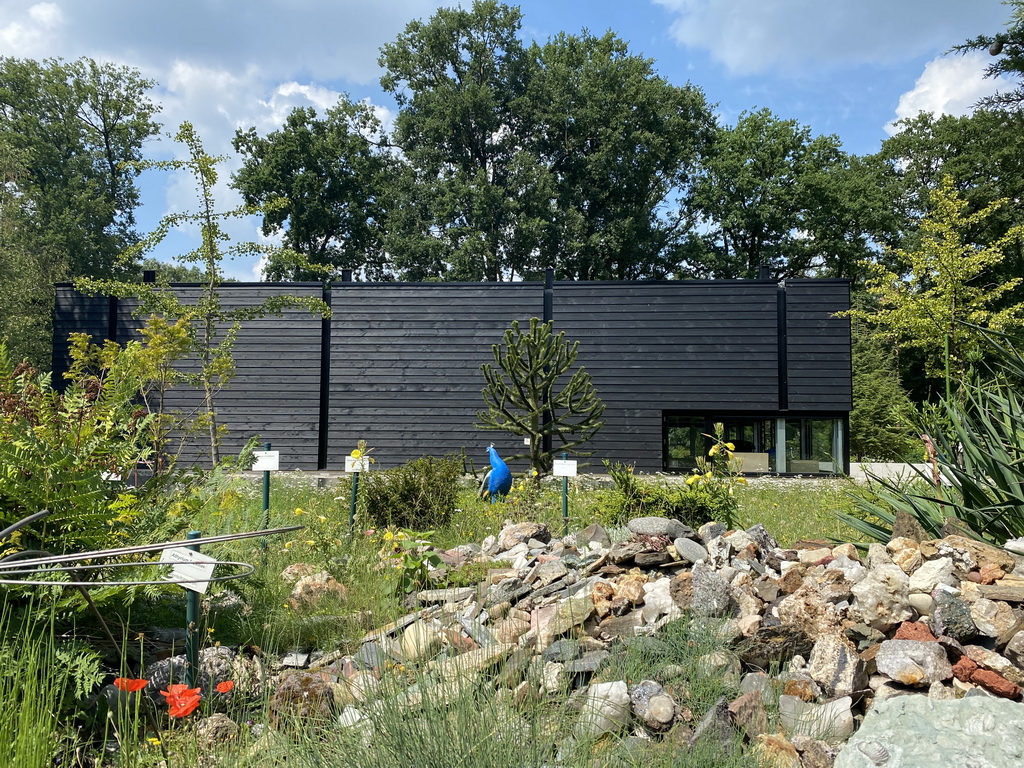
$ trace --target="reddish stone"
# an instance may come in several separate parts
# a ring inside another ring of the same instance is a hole
[[[968,580],[975,583],[982,583],[982,579],[981,574],[977,571],[972,571],[966,574],[967,581]]]
[[[902,640],[931,641],[936,641],[937,639],[926,625],[921,622],[903,622],[899,627],[896,632],[893,639]]]
[[[989,585],[1004,577],[1004,570],[998,565],[992,563],[983,565],[980,569],[979,573],[982,584]]]
[[[971,682],[981,686],[998,696],[1010,699],[1015,699],[1020,696],[1021,690],[1018,686],[1008,680],[997,673],[990,670],[980,669],[975,671],[971,677]]]
[[[962,656],[952,667],[952,671],[955,678],[963,682],[970,682],[973,675],[979,668],[977,664],[967,656]]]

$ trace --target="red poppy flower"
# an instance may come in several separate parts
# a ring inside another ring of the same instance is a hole
[[[167,691],[160,691],[167,701],[169,708],[168,714],[174,718],[184,717],[190,714],[198,707],[201,700],[200,688],[189,689],[186,684],[173,684],[168,686]]]
[[[115,678],[113,683],[117,689],[130,693],[138,691],[142,689],[149,683],[144,679],[120,678]]]
[[[233,681],[227,680],[229,681],[223,681],[219,683],[215,686],[215,690],[219,693],[225,694],[229,692],[233,689],[235,685]]]

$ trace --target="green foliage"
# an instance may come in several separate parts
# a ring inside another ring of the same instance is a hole
[[[715,424],[715,441],[706,457],[699,457],[693,473],[680,483],[654,482],[641,479],[634,474],[632,466],[604,462],[608,472],[615,484],[618,497],[614,523],[621,526],[633,517],[658,516],[676,519],[695,529],[704,523],[714,521],[732,527],[738,508],[735,488],[746,483],[732,457],[733,445],[724,441],[722,424]]]
[[[223,243],[229,239],[222,226],[222,221],[257,212],[250,208],[218,212],[213,193],[218,177],[216,165],[223,159],[207,154],[192,125],[184,122],[175,137],[188,151],[187,159],[141,163],[140,167],[189,172],[195,180],[199,198],[199,211],[195,213],[175,213],[165,216],[156,230],[136,245],[121,253],[119,257],[123,264],[134,264],[140,256],[162,241],[172,228],[184,225],[197,226],[201,233],[200,246],[178,258],[182,264],[200,266],[206,277],[198,299],[191,303],[184,301],[168,288],[166,277],[150,284],[112,280],[78,280],[75,286],[84,292],[138,298],[138,313],[160,315],[165,321],[162,333],[174,332],[174,338],[166,341],[181,350],[180,333],[185,333],[185,349],[195,355],[199,364],[197,373],[182,373],[177,377],[202,390],[204,415],[197,425],[207,433],[212,465],[219,464],[221,432],[214,403],[217,393],[230,382],[234,374],[233,347],[244,321],[279,314],[287,307],[300,306],[328,318],[330,311],[321,299],[295,296],[275,296],[253,306],[228,308],[220,300],[218,288],[223,281],[221,265],[226,257],[259,253],[267,250],[255,243],[241,243],[225,248]],[[151,325],[151,333],[157,338],[161,333]]]
[[[442,567],[444,563],[438,555],[432,551],[431,538],[435,535],[434,531],[419,532],[402,530],[390,540],[399,561],[397,565],[398,575],[396,586],[398,593],[405,595],[427,588],[430,584],[430,575],[432,570]]]
[[[461,457],[447,456],[442,458],[422,457],[399,467],[388,470],[360,473],[360,502],[371,527],[378,528],[394,527],[416,530],[423,530],[445,526],[455,513],[462,469]]]
[[[897,362],[890,348],[879,339],[869,334],[862,323],[856,323],[852,339],[852,384],[854,408],[850,414],[849,431],[851,453],[856,460],[899,461],[913,461],[920,455],[919,444],[913,433],[913,422],[916,416],[916,411],[907,393],[901,385]]]
[[[268,236],[280,233],[289,252],[275,253],[265,267],[269,279],[324,280],[339,276],[342,268],[365,269],[369,277],[384,277],[382,243],[383,207],[381,190],[387,186],[392,159],[367,137],[381,134],[381,127],[369,105],[344,98],[320,120],[312,108],[297,108],[290,113],[281,129],[261,138],[254,128],[236,131],[233,146],[245,158],[241,169],[233,175],[233,184],[242,194],[246,204],[263,207],[263,233]]]
[[[589,455],[576,449],[591,439],[603,425],[604,404],[598,396],[589,373],[581,366],[574,369],[580,342],[567,342],[564,331],[553,334],[553,322],[542,322],[537,318],[531,318],[529,331],[522,331],[517,320],[505,331],[503,344],[492,345],[494,363],[480,366],[486,383],[482,395],[488,410],[478,412],[478,428],[504,431],[530,439],[529,458],[531,467],[539,475],[551,471],[554,454],[564,452]],[[557,437],[558,444],[547,447]]]
[[[957,398],[940,400],[934,410],[925,413],[932,418],[922,426],[935,447],[932,471],[919,473],[918,481],[907,486],[879,480],[866,492],[853,492],[854,514],[839,514],[842,520],[872,540],[888,540],[897,511],[906,512],[918,520],[930,535],[938,537],[947,517],[957,517],[977,536],[998,545],[1010,538],[1024,536],[1024,418],[1024,399],[1019,390],[1024,372],[1024,360],[1014,344],[1004,337],[999,340],[989,335],[989,340],[998,354],[1000,374],[995,381],[974,380],[963,383]]]
[[[948,399],[952,381],[963,381],[971,363],[980,359],[981,337],[971,326],[1000,330],[1021,324],[1024,303],[1000,303],[1023,279],[1016,277],[994,286],[989,280],[989,272],[1003,261],[1003,250],[1024,236],[1024,227],[1015,227],[998,239],[979,244],[972,239],[971,232],[995,213],[1004,201],[998,201],[969,214],[967,201],[958,194],[951,179],[945,176],[931,196],[931,209],[921,224],[921,244],[913,250],[896,249],[895,254],[910,270],[906,276],[880,263],[869,264],[866,287],[877,306],[851,309],[846,315],[870,324],[882,342],[905,348],[922,350],[926,355],[925,368],[928,375],[938,377],[946,376]]]
[[[694,209],[711,224],[684,273],[699,277],[757,278],[760,266],[765,264],[773,277],[803,276],[815,269],[836,276],[851,276],[850,267],[869,252],[864,230],[872,211],[863,202],[873,200],[871,175],[869,166],[852,162],[841,150],[837,136],[812,137],[810,129],[791,120],[781,120],[764,109],[742,114],[734,127],[719,128],[694,194]]]
[[[70,719],[75,703],[102,682],[99,653],[82,643],[59,643],[52,624],[41,628],[27,622],[18,627],[5,606],[0,624],[0,704],[0,764],[25,768],[49,768],[55,764],[62,764],[74,753],[70,732]]]
[[[148,95],[154,84],[134,69],[85,59],[69,62],[59,59],[40,61],[0,57],[0,146],[8,146],[23,156],[23,173],[3,181],[13,183],[21,202],[25,237],[33,247],[64,262],[70,275],[108,278],[124,274],[126,267],[116,256],[134,241],[134,213],[139,194],[135,182],[143,144],[159,130],[153,118],[158,109]]]
[[[137,363],[142,345],[130,343],[123,349],[110,342],[101,349],[90,345],[83,334],[72,338],[69,384],[63,394],[54,389],[48,375],[40,374],[26,364],[14,365],[0,344],[0,525],[5,526],[45,508],[52,514],[13,535],[16,549],[45,547],[56,552],[114,544],[130,525],[137,510],[131,500],[135,497],[104,478],[105,472],[128,472],[149,455],[152,419],[132,402],[141,384]]]

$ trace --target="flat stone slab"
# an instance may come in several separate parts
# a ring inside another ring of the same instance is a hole
[[[878,701],[867,714],[859,731],[852,736],[835,761],[834,768],[961,768],[968,766],[980,768],[1005,768],[1024,764],[1024,705],[1006,700],[985,696],[948,700],[939,700],[924,696],[897,696]]]

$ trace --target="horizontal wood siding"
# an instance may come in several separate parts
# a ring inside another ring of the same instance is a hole
[[[475,428],[476,414],[482,409],[480,364],[493,361],[491,349],[514,319],[524,323],[544,314],[543,284],[386,284],[340,283],[331,288],[334,314],[330,322],[328,386],[321,383],[321,319],[300,308],[244,324],[234,348],[237,370],[231,385],[217,396],[218,414],[228,430],[223,453],[233,454],[254,434],[281,451],[283,468],[316,469],[319,447],[326,447],[327,469],[341,469],[345,456],[361,438],[374,447],[379,468],[395,467],[420,456],[465,452],[478,468],[487,465],[485,448],[492,440],[505,457],[524,452],[520,438]],[[556,330],[581,343],[578,362],[589,371],[606,406],[606,425],[592,443],[591,468],[600,469],[602,460],[634,463],[643,471],[662,470],[662,412],[777,414],[780,410],[780,375],[786,374],[789,414],[849,411],[851,405],[849,323],[833,314],[848,307],[849,287],[846,281],[792,280],[785,285],[786,357],[780,361],[779,288],[774,282],[737,280],[634,283],[556,283],[552,307]],[[54,359],[57,374],[66,368],[67,332],[81,329],[101,339],[109,333],[109,299],[82,296],[67,286],[57,286]],[[227,308],[251,306],[268,297],[284,294],[320,297],[318,284],[224,284],[220,295]],[[119,342],[139,338],[144,319],[134,315],[135,301],[118,301],[115,334]],[[168,407],[183,412],[201,411],[202,393],[183,387],[170,392]],[[203,463],[207,450],[203,436],[192,437],[181,459]],[[184,284],[174,288],[185,301],[197,299],[201,288]],[[321,433],[320,399],[326,394],[326,429]],[[181,370],[197,371],[195,360],[181,362]]]
[[[274,450],[280,451],[282,469],[316,470],[317,466],[321,317],[302,308],[288,308],[280,314],[243,322],[233,348],[236,372],[228,386],[215,395],[218,420],[228,430],[221,444],[222,456],[236,455],[251,437],[258,436],[261,442],[271,442]],[[269,284],[222,285],[219,298],[225,310],[256,306],[268,298],[284,295],[320,298],[320,286]],[[180,385],[168,393],[165,407],[170,411],[184,415],[203,413],[203,397],[200,389]],[[146,318],[136,314],[137,300],[126,299],[119,301],[118,340],[142,339],[139,329],[145,325]],[[206,432],[190,435],[183,445],[180,460],[183,464],[208,463],[209,447]],[[175,286],[175,292],[184,303],[198,301],[201,289],[197,286]],[[196,358],[180,361],[177,369],[189,373],[198,373],[200,366]],[[228,330],[230,324],[219,324],[220,333]]]
[[[844,280],[787,280],[786,287],[787,344],[789,411],[848,411],[852,409],[850,319],[835,317],[836,313],[849,309],[849,282]]]
[[[381,468],[393,467],[424,455],[466,452],[477,468],[487,465],[486,446],[493,441],[501,455],[508,457],[522,450],[522,440],[504,433],[481,431],[474,426],[477,412],[483,408],[481,364],[493,361],[492,351],[514,319],[524,323],[543,314],[543,288],[537,284],[414,285],[410,284],[379,285],[351,283],[332,287],[329,466],[332,470],[343,466],[345,456],[361,438],[376,449],[374,455]]]
[[[554,292],[554,328],[581,342],[578,362],[589,371],[606,406],[606,425],[593,440],[594,460],[636,462],[638,470],[657,471],[662,470],[662,410],[772,411],[778,409],[778,366],[777,291],[775,283],[755,281],[684,281],[627,284],[557,283]]]
[[[89,296],[79,293],[71,285],[59,284],[55,287],[55,299],[53,333],[53,352],[52,361],[55,385],[60,386],[62,382],[61,374],[68,369],[70,362],[68,355],[69,346],[67,337],[72,333],[86,333],[93,337],[94,342],[99,343],[108,337],[110,308],[111,300],[104,296]]]

